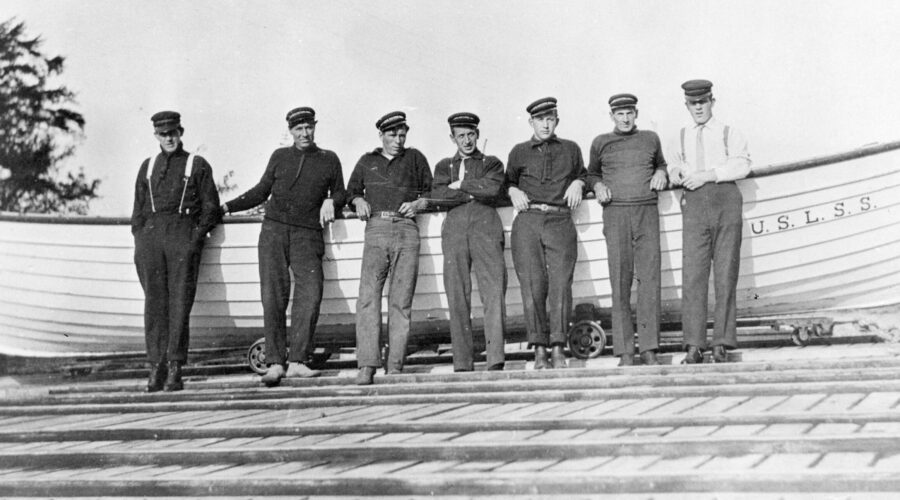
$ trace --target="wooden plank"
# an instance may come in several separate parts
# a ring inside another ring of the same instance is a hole
[[[767,427],[765,424],[752,424],[748,425],[723,425],[710,435],[713,436],[723,438],[733,438],[754,436]]]
[[[864,399],[868,392],[863,393],[854,393],[832,394],[810,408],[809,411],[818,412],[843,412],[847,411]]]
[[[692,415],[711,414],[722,413],[734,408],[748,399],[746,396],[723,396],[719,397],[715,397],[706,402],[685,410],[680,414],[684,416]]]
[[[772,424],[761,430],[757,435],[763,437],[774,437],[778,436],[791,437],[801,436],[803,435],[812,428],[812,424],[795,423],[789,424]]]
[[[710,436],[720,428],[716,426],[688,426],[684,427],[679,427],[666,434],[666,439],[675,439],[697,437],[703,437]]]
[[[420,461],[400,471],[402,473],[411,476],[418,476],[444,472],[456,466],[459,462],[451,460],[436,460],[432,461]]]
[[[518,473],[531,474],[543,471],[549,467],[560,462],[560,459],[534,459],[532,460],[519,460],[507,463],[494,470],[497,473]]]
[[[687,455],[682,457],[662,458],[650,464],[643,469],[649,473],[659,472],[670,473],[676,473],[680,472],[685,473],[692,472],[711,460],[713,457],[709,455]]]
[[[821,423],[816,425],[808,431],[808,435],[845,435],[854,433],[861,429],[861,425],[850,423]]]
[[[615,474],[623,472],[628,473],[636,473],[647,469],[653,464],[659,461],[663,457],[656,455],[649,454],[645,455],[617,456],[612,460],[605,462],[592,470],[600,474]]]
[[[876,460],[877,453],[873,452],[842,452],[840,453],[827,453],[822,456],[820,460],[813,465],[813,468],[818,471],[823,470],[845,471],[849,469],[856,470],[871,467]]]
[[[487,414],[491,417],[501,420],[512,421],[531,418],[539,418],[535,415],[546,411],[555,410],[567,403],[561,402],[553,402],[539,403],[527,403],[507,405],[499,405],[492,411],[489,410]],[[485,416],[479,414],[479,418],[484,419]]]
[[[865,396],[865,398],[852,408],[851,411],[860,412],[885,411],[895,408],[900,399],[900,392],[872,392]]]
[[[374,437],[366,442],[373,444],[394,443],[409,441],[424,435],[422,433],[414,432],[395,432],[393,433],[384,434]]]
[[[820,453],[780,453],[770,455],[766,458],[754,468],[754,474],[759,476],[759,473],[770,472],[774,473],[785,472],[799,472],[810,469],[812,466],[820,457]]]
[[[529,431],[498,431],[474,432],[460,436],[452,440],[453,443],[477,443],[492,442],[496,443],[517,442],[525,441],[534,436],[541,434],[541,431],[535,430]]]
[[[528,439],[531,442],[565,442],[574,440],[578,436],[584,434],[585,431],[581,429],[567,429],[565,430],[549,430],[533,436]]]
[[[713,398],[707,397],[686,397],[684,398],[678,398],[643,413],[642,416],[667,416],[676,415],[708,401]]]
[[[734,474],[752,474],[752,470],[764,460],[767,456],[759,454],[746,454],[748,455],[726,456],[714,456],[708,461],[699,465],[697,468],[698,473],[711,472],[721,472],[728,471]]]
[[[757,396],[749,398],[732,408],[726,410],[722,413],[735,412],[749,413],[764,412],[773,409],[774,406],[783,402],[788,399],[788,396],[781,395],[777,396]]]
[[[672,398],[666,397],[650,397],[652,398],[641,399],[632,404],[613,409],[605,413],[605,416],[610,417],[619,416],[636,417],[672,401]]]
[[[781,403],[774,406],[769,409],[769,412],[776,412],[780,413],[789,412],[800,412],[809,410],[813,406],[826,398],[829,394],[819,393],[817,394],[800,394],[791,396]]]
[[[600,467],[605,464],[615,460],[616,456],[598,456],[581,458],[567,459],[563,459],[546,469],[544,473],[581,473],[591,471]]]
[[[358,467],[346,470],[340,473],[337,477],[357,477],[378,476],[390,474],[407,468],[417,463],[417,461],[387,460],[389,461],[381,461],[365,464]]]

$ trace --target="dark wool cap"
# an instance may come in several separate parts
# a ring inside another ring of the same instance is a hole
[[[610,107],[612,111],[622,108],[635,108],[638,101],[637,97],[632,94],[626,93],[622,93],[611,96],[608,101]]]
[[[383,132],[402,126],[407,126],[405,113],[401,111],[395,111],[387,114],[380,118],[376,123],[376,128]]]
[[[162,111],[154,114],[151,118],[154,128],[155,133],[165,133],[177,129],[181,129],[180,114],[174,111]]]
[[[457,127],[476,128],[480,122],[479,117],[473,113],[463,112],[453,114],[448,117],[448,121],[450,128]]]
[[[711,81],[699,79],[700,80],[690,80],[683,83],[681,87],[684,89],[685,97],[689,100],[699,100],[708,97],[712,95],[711,89],[713,85]]]
[[[532,117],[545,114],[551,112],[555,112],[557,109],[557,99],[553,97],[544,97],[533,102],[525,109]]]
[[[306,122],[309,123],[315,123],[315,111],[309,107],[299,107],[293,109],[287,113],[286,118],[289,128],[292,128],[298,124]]]

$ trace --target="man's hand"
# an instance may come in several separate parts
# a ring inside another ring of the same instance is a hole
[[[593,188],[595,195],[598,201],[598,203],[603,204],[608,203],[611,199],[611,191],[606,185],[601,182],[596,182]]]
[[[323,228],[329,223],[335,221],[334,205],[332,199],[325,199],[320,209],[320,224]]]
[[[518,211],[523,211],[527,209],[530,201],[527,195],[520,189],[514,186],[510,186],[508,190],[509,195],[514,208]]]
[[[715,181],[715,175],[713,171],[702,171],[698,172],[693,172],[683,177],[682,185],[689,190],[695,190],[701,187],[706,183]]]
[[[401,205],[398,211],[406,217],[411,218],[415,217],[417,213],[427,208],[428,204],[427,200],[423,198],[420,198],[416,200],[411,202],[406,202]]]
[[[679,167],[674,167],[670,173],[669,180],[672,186],[682,186],[684,177],[682,169]]]
[[[451,183],[446,187],[450,188],[448,189],[459,190],[461,185],[461,180],[458,180]]]
[[[582,200],[584,182],[580,180],[574,180],[567,189],[564,195],[564,198],[568,206],[571,210],[575,210]]]
[[[656,170],[651,178],[650,184],[651,190],[659,191],[665,189],[667,182],[667,176],[665,170]]]
[[[370,206],[366,200],[362,197],[358,197],[353,200],[353,204],[356,212],[360,220],[367,221],[371,214],[371,210]]]

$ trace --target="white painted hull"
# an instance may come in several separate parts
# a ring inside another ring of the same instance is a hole
[[[827,315],[835,311],[900,304],[900,158],[900,143],[859,150],[831,160],[761,168],[738,184],[744,196],[745,219],[738,298],[739,318],[803,314]],[[34,356],[103,355],[143,352],[143,294],[133,264],[133,240],[126,219],[20,217],[8,215],[0,217],[0,354]],[[197,297],[191,318],[191,348],[246,347],[263,333],[256,250],[259,220],[230,220],[215,230],[204,252]],[[363,241],[363,221],[348,219],[335,222],[326,232],[326,281],[317,343],[352,345]],[[413,305],[414,335],[446,334],[448,313],[441,275],[442,263],[440,229],[445,213],[433,213],[418,216],[422,239],[418,287]],[[580,243],[573,287],[574,302],[609,308],[611,300],[605,243],[602,232],[602,207],[589,199],[574,214]],[[681,280],[681,237],[680,190],[662,192],[659,203],[662,235],[662,292],[664,321],[680,320]],[[506,298],[511,329],[522,326],[521,295],[507,245],[509,287]],[[514,216],[512,208],[500,208],[500,215],[508,235]],[[481,305],[476,292],[473,298],[473,317],[481,318]]]

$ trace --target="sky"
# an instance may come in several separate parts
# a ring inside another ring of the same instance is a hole
[[[292,107],[311,106],[317,111],[316,143],[339,154],[346,181],[360,155],[380,145],[374,122],[387,111],[404,110],[411,127],[406,145],[422,151],[432,165],[454,153],[446,120],[453,112],[472,111],[481,117],[482,148],[505,162],[510,148],[532,135],[525,107],[536,99],[550,95],[559,98],[559,136],[578,142],[586,158],[592,137],[612,130],[607,101],[611,94],[630,91],[639,97],[638,127],[657,131],[666,145],[677,138],[679,127],[689,122],[680,83],[701,77],[714,82],[715,117],[741,130],[748,139],[754,164],[760,166],[848,150],[865,144],[900,140],[900,37],[896,33],[900,2],[855,0],[685,0],[487,1],[325,0],[321,1],[225,0],[0,0],[0,18],[25,21],[29,35],[43,37],[45,53],[67,58],[61,81],[78,95],[76,107],[86,118],[85,134],[67,167],[83,167],[88,177],[101,178],[100,199],[91,202],[92,215],[129,216],[136,174],[141,161],[158,151],[149,118],[154,112],[170,108],[182,113],[185,147],[208,158],[218,179],[231,170],[239,192],[257,183],[273,150],[290,143],[285,116]]]

